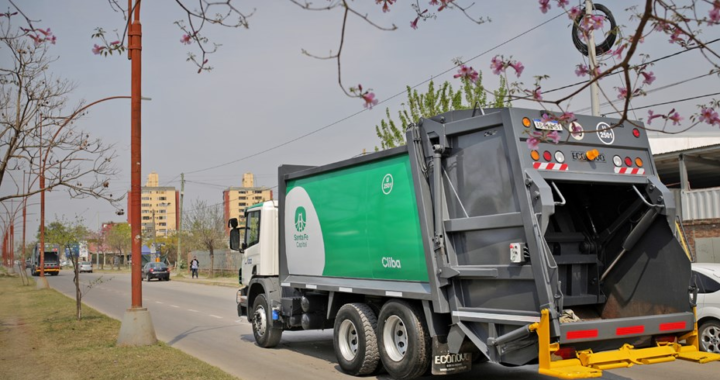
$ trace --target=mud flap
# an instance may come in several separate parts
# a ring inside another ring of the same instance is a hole
[[[449,352],[449,347],[447,343],[441,343],[435,336],[432,340],[432,364],[431,366],[433,375],[450,375],[470,371],[472,367],[472,353],[468,352],[462,352],[454,354]]]
[[[602,319],[608,319],[685,312],[691,311],[688,292],[691,271],[690,263],[681,246],[674,236],[665,218],[657,218],[631,250],[625,253],[603,282],[603,290],[608,299],[602,310]]]

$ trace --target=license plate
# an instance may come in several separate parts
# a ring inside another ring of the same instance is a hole
[[[534,122],[535,128],[539,130],[561,131],[562,131],[562,126],[558,123],[556,121],[552,121],[544,122],[540,119],[535,119]]]

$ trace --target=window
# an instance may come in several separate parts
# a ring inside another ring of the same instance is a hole
[[[242,200],[246,200],[248,198],[244,196],[239,197],[238,199]]]
[[[242,206],[247,206],[247,203],[245,202],[241,202],[237,205]]]
[[[247,227],[245,232],[246,236],[245,238],[247,247],[251,247],[259,242],[260,226],[260,211],[255,211],[247,214]]]
[[[158,223],[159,226],[164,226],[162,227],[166,226],[166,223],[162,222],[163,223]]]
[[[143,215],[142,220],[149,220],[152,218],[149,216],[144,216]]]
[[[246,191],[240,191],[237,193],[242,194],[246,194]]]
[[[158,198],[159,201],[163,201],[167,200],[167,197],[163,196],[159,197]]]
[[[167,213],[167,210],[156,210],[156,213],[164,214]]]
[[[698,293],[703,294],[712,293],[716,292],[720,290],[720,283],[717,281],[705,275],[698,272],[692,271],[691,284],[697,284],[698,288]]]
[[[141,200],[151,200],[151,197],[142,197]]]
[[[142,203],[142,205],[140,206],[145,207],[151,207],[151,204],[149,203]]]
[[[263,192],[261,191],[254,191],[255,194],[260,194]]]

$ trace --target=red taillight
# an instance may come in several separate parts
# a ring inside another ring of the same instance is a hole
[[[640,334],[644,332],[644,326],[640,325],[636,326],[622,327],[620,327],[616,329],[616,335],[620,336],[625,335]]]
[[[635,138],[639,138],[640,137],[640,133],[639,129],[635,128],[634,128],[632,132],[632,133]]]
[[[567,332],[566,337],[569,340],[573,339],[577,339],[594,338],[598,336],[598,332],[597,328],[592,330],[585,330],[571,331]]]
[[[624,161],[625,161],[626,166],[631,167],[633,162],[631,158],[630,157],[626,157]]]
[[[681,330],[686,328],[686,322],[684,321],[680,321],[682,322],[678,322],[664,323],[660,324],[659,329],[660,331]]]
[[[154,269],[150,268],[152,269],[149,269],[149,272],[152,272],[150,273],[154,272]]]
[[[544,160],[548,161],[548,162],[552,160],[552,154],[548,151],[544,151],[543,156]]]
[[[563,347],[554,352],[553,354],[560,357],[565,360],[569,359],[573,359],[577,357],[575,348],[571,347]]]

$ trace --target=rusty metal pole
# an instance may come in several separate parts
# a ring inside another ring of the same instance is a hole
[[[141,255],[142,242],[141,237],[141,189],[140,185],[141,179],[141,51],[142,47],[141,40],[141,25],[139,19],[139,5],[137,5],[134,19],[129,28],[129,49],[131,60],[131,177],[131,201],[130,210],[131,214],[132,256],[131,281],[132,293],[131,308],[142,308]]]
[[[123,317],[117,342],[118,346],[142,346],[156,344],[157,340],[149,311],[142,307],[141,254],[141,184],[141,69],[142,31],[140,21],[140,0],[128,0],[128,11],[132,21],[128,31],[129,41],[128,51],[131,62],[131,179],[130,219],[132,239],[131,298],[131,308],[127,309]],[[132,6],[134,2],[134,10]]]

